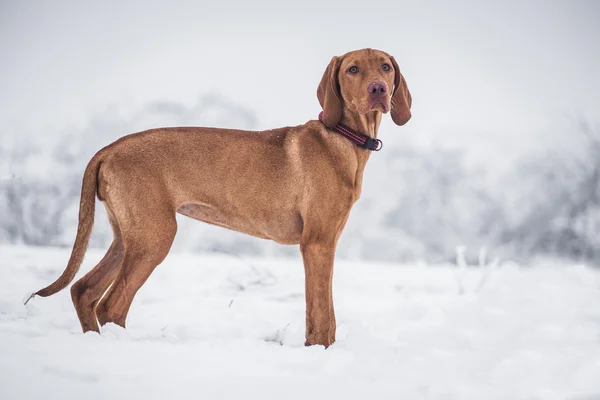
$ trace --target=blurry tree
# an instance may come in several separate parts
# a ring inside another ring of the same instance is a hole
[[[574,132],[568,132],[570,146],[564,146],[552,152],[545,152],[522,163],[518,168],[524,188],[515,205],[522,210],[517,219],[513,220],[501,237],[501,244],[512,246],[519,255],[552,255],[572,259],[600,263],[600,126],[594,127],[586,122],[579,122]]]
[[[465,246],[472,252],[466,253],[476,259],[480,248],[490,246],[505,219],[503,207],[499,200],[491,196],[490,192],[486,185],[486,174],[480,169],[470,169],[465,166],[465,158],[461,152],[436,148],[415,152],[401,151],[391,156],[396,162],[396,167],[392,169],[401,179],[395,208],[388,213],[384,226],[401,232],[401,236],[420,243],[421,257],[429,261],[447,261],[455,259],[457,246]]]

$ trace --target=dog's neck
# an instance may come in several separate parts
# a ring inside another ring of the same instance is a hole
[[[364,115],[345,109],[340,123],[345,125],[357,132],[375,139],[377,138],[378,131],[381,120],[382,114],[381,112],[377,111],[370,112]],[[364,169],[369,158],[372,152],[361,148],[353,144],[351,144],[356,156],[357,164],[357,168],[355,172],[355,177],[354,182],[360,196]]]
[[[373,111],[366,114],[361,114],[345,109],[340,123],[347,126],[356,132],[366,135],[376,140],[379,127],[381,121],[382,113],[378,111]]]

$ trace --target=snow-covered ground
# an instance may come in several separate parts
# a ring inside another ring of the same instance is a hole
[[[247,259],[225,254],[188,255],[173,254],[157,269],[135,299],[125,330],[113,325],[104,328],[102,334],[82,334],[67,290],[47,299],[35,298],[25,307],[21,302],[25,294],[48,284],[64,269],[70,250],[0,247],[0,399],[168,399],[191,398],[218,399],[417,399],[600,399],[600,272],[586,267],[544,263],[526,268],[513,265],[460,268],[449,265],[435,266],[337,262],[334,283],[335,301],[338,324],[337,342],[328,349],[303,346],[304,327],[303,268],[300,260]],[[90,250],[80,273],[88,271],[102,256],[102,251]]]

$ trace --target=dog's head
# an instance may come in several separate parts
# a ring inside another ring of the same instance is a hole
[[[333,57],[325,71],[317,90],[317,96],[324,112],[323,121],[327,127],[332,127],[338,124],[345,112],[353,112],[361,114],[366,114],[370,112],[379,112],[386,113],[390,110],[393,121],[398,125],[404,125],[411,117],[410,111],[412,99],[405,80],[400,71],[397,63],[393,57],[382,51],[370,49],[363,49],[347,53],[342,56]]]

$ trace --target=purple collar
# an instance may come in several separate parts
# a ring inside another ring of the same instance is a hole
[[[358,133],[354,131],[350,128],[342,124],[338,124],[332,128],[330,128],[334,130],[351,141],[359,147],[373,151],[380,151],[383,145],[381,140],[372,138],[368,136]],[[323,119],[323,111],[319,115],[319,119],[322,123]]]

